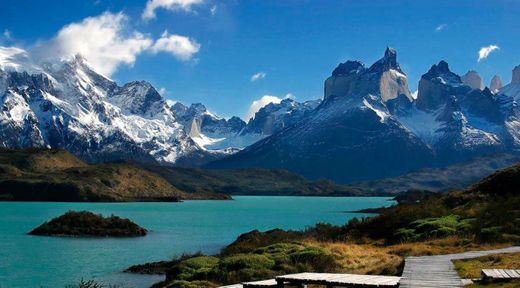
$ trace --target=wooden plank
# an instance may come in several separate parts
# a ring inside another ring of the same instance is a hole
[[[497,276],[497,278],[501,279],[502,278],[507,278],[503,276],[505,275],[499,270],[501,269],[493,269],[495,273]]]
[[[520,272],[519,270],[507,269],[482,269],[482,271],[481,272],[484,278],[495,279],[507,279],[520,278]]]
[[[273,287],[277,287],[277,283],[275,279],[271,279],[267,280],[258,281],[250,282],[246,282],[242,283],[243,287],[244,288],[250,288]]]
[[[292,284],[318,284],[332,286],[347,287],[356,285],[366,287],[397,287],[399,283],[400,277],[392,276],[365,275],[351,274],[326,273],[299,273],[297,274],[283,275],[276,278],[277,280],[286,282]]]

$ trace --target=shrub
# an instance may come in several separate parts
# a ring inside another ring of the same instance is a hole
[[[253,254],[239,254],[235,255],[229,256],[220,261],[219,265],[219,269],[229,271],[252,268],[250,269],[271,269],[275,265],[275,261],[272,258],[265,255]]]
[[[171,268],[168,273],[168,279],[185,280],[204,280],[208,279],[208,274],[215,268],[219,261],[218,257],[208,256],[195,256],[197,257],[187,258],[182,260]]]

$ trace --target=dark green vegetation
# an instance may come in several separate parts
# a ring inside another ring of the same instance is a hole
[[[286,170],[253,168],[230,170],[212,170],[176,167],[152,166],[142,166],[152,172],[161,176],[177,188],[190,193],[221,193],[235,195],[281,195],[316,196],[360,196],[381,195],[384,193],[373,193],[367,194],[355,187],[351,187],[344,185],[339,185],[327,180],[313,181],[309,181],[299,175]]]
[[[106,202],[123,201],[175,201],[193,199],[230,199],[229,194],[242,195],[290,195],[365,196],[361,190],[327,181],[319,181],[311,182],[296,174],[283,170],[254,169],[232,170],[209,170],[162,166],[155,166],[133,163],[121,163],[87,164],[64,150],[46,149],[38,149],[16,150],[0,149],[0,200],[9,201],[102,201]]]
[[[130,237],[145,236],[147,232],[146,230],[128,219],[124,219],[113,215],[109,217],[105,217],[90,212],[84,211],[77,212],[69,211],[63,215],[53,219],[49,222],[44,223],[27,234],[42,236],[75,236],[79,237],[84,236],[107,237]]]
[[[405,174],[401,176],[371,181],[367,181],[348,185],[368,193],[382,193],[395,194],[400,192],[412,190],[445,191],[459,190],[476,183],[484,177],[500,169],[508,167],[520,161],[520,155],[504,154],[495,154],[497,155],[484,156],[475,158],[470,161],[453,165],[443,168],[427,168]]]
[[[195,281],[207,283],[202,287],[216,287],[217,283],[232,283],[239,282],[244,279],[268,279],[276,275],[308,271],[333,272],[337,266],[336,261],[329,250],[315,245],[299,243],[278,243],[258,248],[245,250],[240,253],[229,253],[225,251],[218,256],[193,255],[189,256],[184,256],[179,259],[158,263],[163,267],[152,272],[157,273],[165,271],[167,276],[164,282],[157,284],[153,287],[190,287]],[[149,268],[152,264],[130,267],[127,272],[150,273]]]
[[[450,186],[457,187],[474,182],[485,173],[489,173],[517,159],[515,156],[505,154],[478,158],[470,162],[441,169],[426,169],[399,177],[348,185],[340,185],[327,180],[309,181],[301,176],[285,170],[266,169],[211,170],[127,163],[87,164],[63,150],[30,149],[26,150],[14,150],[0,149],[0,200],[11,201],[174,201],[186,199],[230,199],[230,195],[296,195],[319,196],[368,196],[393,194],[404,191],[417,189],[437,191],[446,189]]]
[[[383,239],[388,242],[394,242],[412,240],[421,240],[452,235],[470,238],[474,237],[476,241],[487,242],[503,241],[514,242],[520,242],[520,191],[520,163],[495,173],[468,189],[445,194],[433,195],[426,194],[424,198],[417,203],[411,204],[403,204],[383,210],[380,216],[360,221],[352,221],[344,227],[345,231],[376,239]]]
[[[146,170],[127,164],[104,164],[90,165],[83,162],[64,150],[43,150],[39,149],[19,150],[9,150],[1,149],[0,154],[0,200],[21,201],[153,201],[177,201],[191,198],[191,195],[176,188],[160,177]]]
[[[342,185],[327,180],[309,181],[299,175],[286,170],[253,168],[221,170],[193,169],[188,168],[153,166],[143,166],[151,171],[163,177],[179,189],[184,191],[202,193],[214,192],[235,195],[297,195],[320,196],[356,196],[393,195],[410,190],[435,191],[441,191],[461,189],[477,182],[484,177],[502,168],[510,166],[520,160],[520,156],[508,154],[499,154],[490,156],[479,157],[467,162],[442,168],[423,169],[397,177],[371,181]]]
[[[254,231],[241,235],[236,241],[225,248],[218,255],[212,256],[201,255],[184,256],[174,260],[131,267],[128,271],[138,273],[157,273],[166,274],[166,280],[155,287],[195,287],[201,283],[208,287],[245,281],[265,279],[278,275],[303,271],[326,272],[345,272],[371,274],[400,275],[404,257],[408,255],[425,255],[460,252],[473,249],[480,250],[520,243],[520,177],[520,163],[491,175],[468,189],[441,194],[423,192],[402,194],[398,197],[400,205],[379,209],[380,215],[363,219],[354,219],[341,226],[318,224],[303,231],[293,231],[275,230],[264,232]]]

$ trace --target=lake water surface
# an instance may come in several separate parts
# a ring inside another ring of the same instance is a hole
[[[0,202],[0,288],[23,287],[60,287],[77,282],[81,278],[98,280],[99,282],[123,284],[127,287],[149,287],[152,283],[162,280],[160,276],[145,276],[120,273],[126,268],[135,264],[168,259],[186,253],[202,252],[213,253],[235,240],[238,235],[254,229],[265,230],[276,228],[291,229],[302,229],[319,222],[342,224],[354,217],[368,216],[368,214],[352,213],[347,212],[361,209],[392,205],[391,199],[383,197],[278,197],[256,196],[235,196],[233,201],[188,201],[181,203],[64,203]],[[105,215],[112,214],[128,218],[151,231],[146,237],[121,239],[105,238],[69,238],[30,236],[25,234],[42,223],[60,215],[69,210],[86,210]]]

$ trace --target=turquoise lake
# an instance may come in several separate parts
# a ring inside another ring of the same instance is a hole
[[[46,203],[24,202],[0,202],[0,288],[23,287],[61,287],[75,283],[82,278],[93,279],[103,283],[123,284],[127,287],[148,287],[153,283],[161,280],[162,276],[145,276],[122,273],[124,269],[132,265],[153,261],[165,260],[186,253],[202,252],[213,253],[235,240],[237,236],[254,229],[265,230],[276,228],[291,229],[302,229],[319,222],[342,224],[354,217],[370,216],[369,214],[349,213],[360,209],[387,206],[393,204],[388,197],[280,197],[254,196],[235,196],[233,201],[188,201],[181,203]],[[30,236],[25,234],[42,223],[60,215],[69,210],[86,210],[105,215],[113,214],[130,219],[151,231],[146,237],[118,239],[110,238],[69,238]]]

